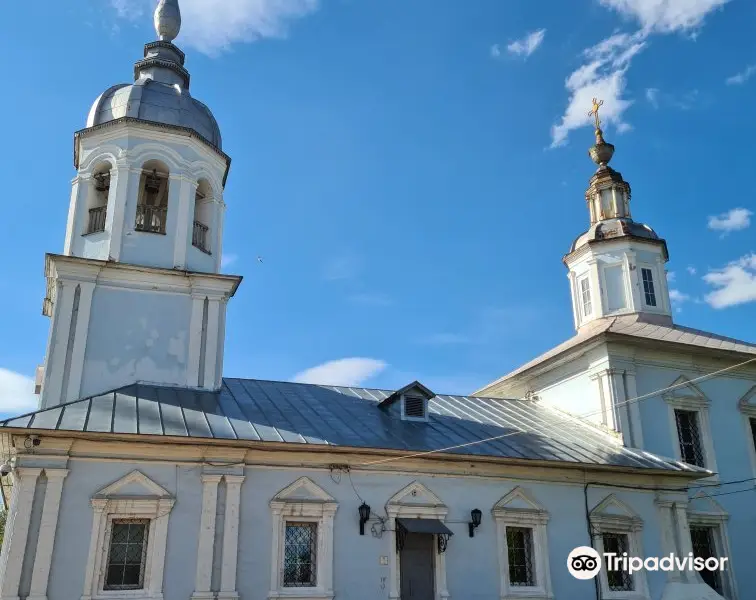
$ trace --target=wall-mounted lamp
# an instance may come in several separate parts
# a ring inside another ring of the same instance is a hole
[[[474,531],[481,523],[482,518],[482,514],[481,510],[477,509],[472,509],[470,515],[471,513],[471,522],[467,525],[469,525],[469,536],[474,538]]]
[[[365,523],[369,520],[371,508],[364,501],[358,508],[360,520],[360,535],[364,535],[364,529]]]

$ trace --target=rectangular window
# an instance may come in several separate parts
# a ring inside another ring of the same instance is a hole
[[[752,418],[750,419],[749,419],[751,430],[754,445],[754,449],[756,449],[756,418]]]
[[[656,300],[654,286],[652,270],[647,268],[642,268],[641,271],[646,305],[654,307],[657,305]]]
[[[106,576],[104,590],[119,590],[142,589],[144,584],[145,562],[149,521],[142,519],[130,520],[113,520],[110,542]]]
[[[284,567],[283,586],[288,587],[316,587],[317,523],[311,523],[287,522],[285,529],[284,558]]]
[[[579,281],[581,303],[583,312],[583,316],[587,317],[591,315],[592,311],[592,304],[589,283],[588,278],[584,278]]]
[[[712,558],[718,558],[716,550],[715,539],[715,528],[711,527],[697,526],[691,525],[690,528],[691,539],[694,556],[705,559]],[[722,595],[722,583],[719,571],[711,571],[705,568],[700,574],[705,583],[718,593]]]
[[[602,533],[603,547],[604,554],[613,554],[621,558],[624,553],[629,553],[628,535],[619,533]],[[621,570],[609,570],[609,562],[607,559],[606,570],[606,574],[608,586],[610,591],[634,591],[634,582],[632,577],[627,571]]]
[[[625,285],[624,274],[622,264],[615,266],[604,268],[604,277],[606,284],[607,307],[610,312],[626,308]]]
[[[700,467],[705,467],[704,455],[698,420],[698,416],[695,411],[681,410],[677,409],[674,411],[676,421],[680,450],[680,455],[683,462]]]
[[[532,587],[536,585],[535,578],[533,560],[533,530],[529,528],[517,527],[507,527],[506,531],[509,571],[509,582],[511,586],[527,586]]]

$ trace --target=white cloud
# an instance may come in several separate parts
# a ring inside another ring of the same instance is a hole
[[[616,127],[618,132],[627,131],[632,127],[622,119],[622,114],[633,102],[623,99],[626,85],[625,73],[633,57],[643,50],[646,44],[642,35],[636,34],[632,35],[622,33],[612,35],[593,47],[586,49],[583,54],[588,61],[567,78],[565,84],[570,96],[567,108],[559,124],[552,126],[552,148],[565,144],[570,131],[590,124],[593,118],[588,114],[594,97],[604,100],[600,113],[603,125],[610,124]]]
[[[221,260],[221,268],[225,268],[235,263],[238,259],[238,254],[223,254]]]
[[[542,43],[545,37],[546,29],[541,29],[529,33],[522,38],[507,45],[507,51],[511,54],[518,56],[528,57],[535,52]]]
[[[625,98],[626,74],[633,58],[646,47],[647,38],[654,33],[666,33],[696,30],[702,25],[705,18],[710,12],[725,5],[730,0],[599,0],[602,5],[617,11],[640,22],[642,28],[634,34],[616,33],[583,52],[585,62],[566,79],[565,85],[569,95],[568,105],[560,122],[551,128],[552,148],[565,145],[570,131],[591,124],[591,118],[588,114],[593,96],[603,100],[601,117],[604,124],[613,125],[619,134],[632,128],[623,118],[623,113],[633,102]],[[652,103],[657,97],[653,91],[650,99],[647,92],[647,99]]]
[[[598,0],[602,5],[615,10],[627,17],[637,20],[644,31],[659,33],[667,33],[696,30],[702,26],[705,18],[711,12],[724,6],[730,0]]]
[[[295,382],[325,385],[352,386],[360,385],[367,380],[383,371],[388,366],[384,361],[367,358],[359,358],[355,357],[331,361],[303,371],[294,376]]]
[[[691,266],[688,266],[686,269],[689,274],[692,275],[696,275],[697,271],[695,267]]]
[[[726,85],[740,85],[744,83],[750,79],[756,72],[756,65],[748,65],[745,70],[726,79]]]
[[[659,104],[658,98],[659,94],[659,88],[646,88],[646,98],[653,107],[654,109],[658,108]]]
[[[228,49],[233,43],[254,41],[260,38],[280,38],[286,36],[288,23],[294,19],[306,16],[318,9],[318,0],[224,0],[220,2],[208,0],[181,0],[182,28],[177,43],[183,46],[191,46],[211,56]],[[111,0],[111,4],[115,9],[119,17],[131,19],[144,18],[147,11],[153,10],[155,0]]]
[[[0,368],[0,414],[10,414],[15,415],[27,413],[38,409],[38,397],[34,393],[35,383],[33,379],[12,371],[6,369]]]
[[[672,271],[670,271],[666,273],[667,281],[670,282],[670,283],[675,281],[676,279],[676,273]]]
[[[756,301],[756,253],[752,253],[728,264],[723,268],[709,271],[702,279],[716,289],[705,296],[706,302],[714,308],[719,309]]]
[[[734,208],[727,212],[716,216],[708,216],[708,227],[713,230],[723,232],[723,236],[731,232],[745,229],[750,226],[750,218],[754,212],[744,208]]]
[[[499,44],[493,44],[490,48],[490,55],[492,58],[497,59],[501,57],[502,53],[501,48]]]
[[[670,299],[673,304],[680,304],[690,299],[690,296],[676,289],[670,289],[669,292]]]

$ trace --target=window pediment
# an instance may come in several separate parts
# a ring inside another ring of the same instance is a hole
[[[139,471],[134,469],[131,473],[101,489],[93,497],[93,499],[105,499],[117,497],[138,499],[141,498],[149,499],[158,498],[172,498],[172,495],[164,488]]]
[[[742,397],[741,397],[738,403],[739,410],[750,417],[756,418],[756,385],[755,385]]]
[[[636,530],[642,528],[643,522],[641,518],[626,504],[620,500],[613,494],[608,496],[593,509],[590,514],[590,518],[592,523],[602,528],[608,528],[622,530]]]
[[[701,408],[708,407],[710,400],[698,387],[685,376],[681,375],[670,384],[671,390],[662,394],[662,398],[669,404],[676,408]]]
[[[387,504],[389,506],[405,506],[410,505],[421,506],[444,507],[444,504],[440,498],[420,482],[415,481],[404,488],[390,498]]]

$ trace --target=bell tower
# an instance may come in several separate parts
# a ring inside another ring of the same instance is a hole
[[[598,113],[602,103],[594,99],[591,114],[595,119],[595,143],[589,150],[590,157],[598,167],[591,179],[585,195],[591,227],[574,241],[564,261],[569,271],[575,326],[578,330],[599,319],[621,315],[636,314],[651,322],[671,323],[671,308],[664,264],[669,260],[666,243],[649,226],[632,220],[630,207],[631,189],[620,173],[609,166],[615,147],[604,140]]]
[[[223,194],[231,159],[223,151],[220,130],[211,110],[190,95],[190,76],[184,65],[185,55],[173,42],[180,32],[181,18],[178,0],[160,0],[154,15],[157,40],[145,45],[143,58],[134,64],[134,83],[114,85],[99,96],[90,109],[85,128],[74,135],[74,163],[77,173],[73,181],[63,254],[46,256],[47,291],[42,312],[51,318],[40,401],[43,408],[140,382],[217,390],[221,381],[226,304],[235,292],[242,278],[220,274],[225,204]]]

